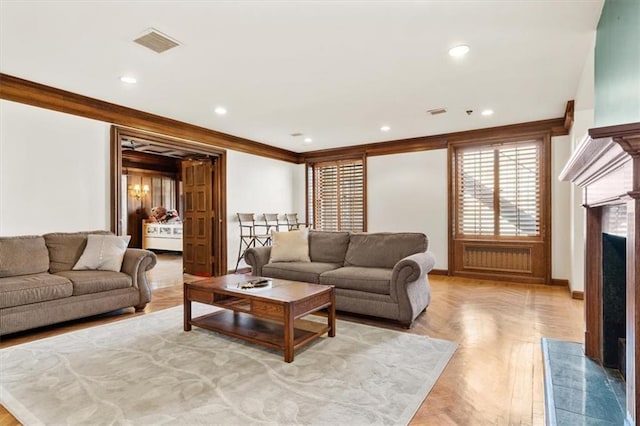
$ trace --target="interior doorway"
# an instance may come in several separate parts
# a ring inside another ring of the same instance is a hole
[[[114,233],[132,235],[130,247],[166,250],[183,255],[183,268],[185,273],[203,276],[219,276],[227,273],[226,208],[226,151],[201,143],[157,135],[137,130],[112,126],[111,139],[111,228]],[[204,180],[208,185],[199,188],[197,195],[197,221],[193,223],[194,215],[186,212],[193,207],[193,187],[189,186],[185,194],[185,178],[194,178],[184,174],[185,170],[197,170],[199,182]],[[193,230],[197,231],[197,248],[194,244]],[[207,165],[194,169],[193,164]],[[185,238],[185,230],[191,230]],[[182,166],[188,163],[191,168]]]

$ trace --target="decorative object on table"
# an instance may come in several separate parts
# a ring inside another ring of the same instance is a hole
[[[181,222],[181,220],[176,209],[167,209],[162,206],[157,206],[151,209],[151,215],[148,219],[149,222],[168,223]]]
[[[246,282],[237,284],[236,287],[237,288],[243,289],[260,288],[269,286],[272,282],[272,281],[268,279],[258,278],[259,279],[255,279],[247,281]]]
[[[182,223],[177,211],[173,209],[167,209],[162,206],[157,206],[151,209],[151,216],[143,223],[142,248],[147,249],[178,251],[183,251],[182,232]]]

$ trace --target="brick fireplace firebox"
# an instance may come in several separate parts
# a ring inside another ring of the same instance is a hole
[[[625,318],[621,343],[626,337],[626,348],[619,358],[625,365],[619,366],[626,374],[626,424],[636,425],[640,414],[640,400],[637,393],[640,388],[640,372],[638,366],[640,358],[640,339],[638,335],[640,330],[640,122],[622,125],[590,129],[589,134],[572,155],[560,177],[584,188],[584,204],[586,208],[585,277],[585,355],[603,364],[611,364],[610,357],[612,348],[607,346],[611,340],[611,327],[608,321],[607,309],[620,310],[619,306],[607,307],[605,303],[611,291],[607,277],[609,270],[616,267],[603,264],[603,240],[606,249],[608,243],[603,235],[608,234],[612,226],[616,227],[618,235],[622,234],[626,241],[626,283]],[[622,217],[612,221],[615,212],[622,212]]]

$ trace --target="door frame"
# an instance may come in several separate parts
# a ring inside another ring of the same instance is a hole
[[[200,154],[218,157],[214,162],[214,174],[217,178],[212,187],[212,200],[219,226],[215,227],[213,238],[214,259],[215,267],[213,272],[214,276],[228,274],[227,255],[227,235],[226,150],[199,142],[182,139],[146,132],[141,130],[112,125],[110,135],[110,194],[111,210],[110,208],[111,231],[118,235],[122,235],[122,192],[121,188],[122,168],[122,152],[121,139],[124,137],[137,139],[154,145],[178,149]]]

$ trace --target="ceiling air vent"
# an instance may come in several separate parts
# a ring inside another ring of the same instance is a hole
[[[146,30],[143,34],[133,41],[157,53],[161,53],[166,51],[179,45],[179,43],[166,35],[152,28]]]
[[[426,111],[432,115],[436,115],[445,113],[447,112],[446,108],[435,108],[437,109],[433,109]]]

